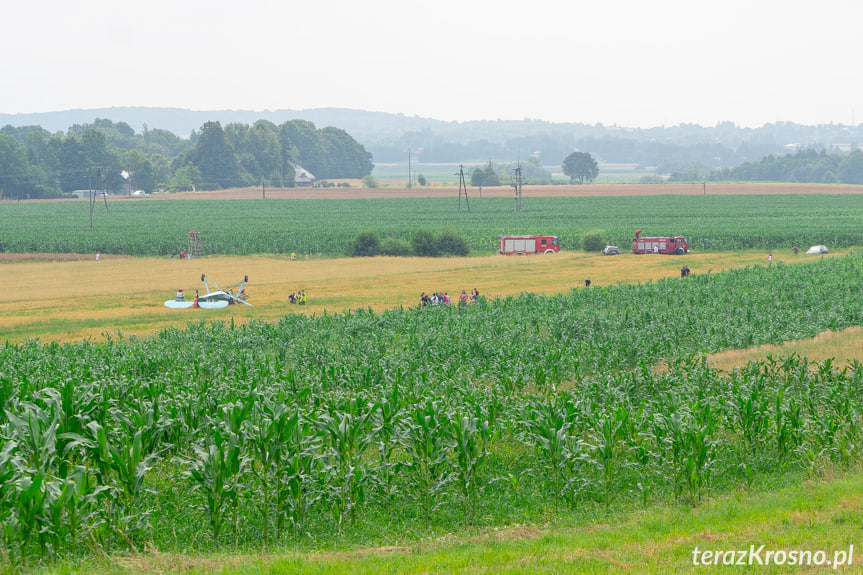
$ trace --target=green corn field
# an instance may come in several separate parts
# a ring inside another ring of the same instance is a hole
[[[581,250],[583,232],[601,230],[605,242],[626,249],[636,229],[644,229],[645,234],[687,236],[692,249],[703,252],[742,249],[770,250],[797,245],[804,249],[810,245],[863,246],[863,232],[859,224],[863,211],[857,195],[776,195],[565,197],[524,198],[523,211],[515,214],[509,198],[473,198],[470,213],[457,211],[457,198],[411,198],[328,200],[208,200],[110,201],[110,210],[95,209],[91,229],[88,203],[77,201],[60,202],[0,203],[0,252],[91,253],[120,254],[134,256],[164,256],[187,248],[188,231],[199,231],[207,255],[296,254],[344,255],[350,253],[351,240],[361,231],[373,230],[380,238],[409,242],[417,230],[454,230],[464,236],[471,251],[478,253],[495,253],[498,234],[550,234],[559,236],[565,250]]]
[[[802,338],[863,323],[863,256],[852,255],[793,266],[772,265],[631,285],[579,289],[553,296],[522,294],[473,304],[287,317],[276,322],[194,323],[147,338],[117,336],[71,344],[34,341],[0,347],[0,555],[14,566],[154,547],[185,552],[281,545],[309,546],[348,537],[380,542],[390,533],[425,534],[541,517],[547,511],[671,501],[693,504],[714,493],[788,474],[815,474],[826,465],[849,466],[860,460],[863,431],[863,364],[837,368],[829,361],[814,364],[799,356],[769,358],[727,373],[711,368],[701,354]]]

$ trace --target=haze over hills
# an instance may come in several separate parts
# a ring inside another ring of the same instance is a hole
[[[418,161],[430,162],[489,161],[510,161],[538,154],[546,164],[559,164],[566,155],[575,150],[588,151],[603,161],[658,166],[669,172],[695,165],[708,169],[736,166],[745,161],[755,161],[769,154],[778,155],[803,148],[845,152],[856,149],[863,140],[863,125],[851,126],[836,124],[809,126],[788,122],[768,124],[758,128],[742,128],[729,121],[709,127],[690,124],[649,128],[630,128],[598,124],[558,123],[530,119],[516,120],[450,122],[414,116],[340,108],[322,108],[299,110],[217,110],[205,111],[176,108],[136,107],[113,107],[24,114],[0,114],[0,126],[39,126],[53,133],[68,130],[71,126],[89,124],[100,118],[126,123],[136,131],[162,129],[187,138],[208,121],[251,124],[258,120],[267,120],[277,125],[290,120],[301,119],[310,121],[318,128],[333,126],[346,131],[371,153],[376,163],[405,161],[409,148]]]
[[[353,133],[361,131],[372,133],[376,128],[395,129],[399,125],[411,130],[432,123],[447,124],[436,120],[409,118],[402,115],[335,108],[324,108],[305,110],[267,110],[263,111],[241,110],[221,110],[203,111],[178,108],[148,107],[113,107],[109,108],[77,109],[52,112],[13,114],[0,114],[0,126],[9,124],[15,126],[39,125],[51,132],[66,131],[71,125],[92,123],[98,117],[126,123],[138,132],[147,129],[164,129],[182,137],[188,137],[193,130],[198,130],[206,121],[218,121],[223,125],[236,122],[250,124],[262,119],[278,124],[295,119],[309,120],[319,127],[332,125]]]

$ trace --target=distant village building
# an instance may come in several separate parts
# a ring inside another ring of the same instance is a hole
[[[312,185],[316,180],[315,176],[305,169],[298,165],[294,165],[295,173],[295,185],[300,186],[308,186]]]

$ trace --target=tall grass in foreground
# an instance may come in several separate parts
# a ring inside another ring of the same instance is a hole
[[[541,517],[550,510],[662,501],[697,502],[708,493],[783,473],[817,473],[825,465],[848,466],[859,460],[863,434],[863,365],[856,361],[840,370],[830,361],[814,364],[798,356],[767,359],[728,373],[711,369],[697,353],[801,337],[861,322],[863,315],[859,278],[863,261],[857,256],[823,261],[813,266],[771,266],[630,286],[583,289],[552,298],[529,294],[463,306],[287,317],[277,323],[195,324],[145,339],[112,337],[101,343],[6,345],[0,352],[0,551],[16,566],[63,556],[139,549],[150,542],[160,549],[195,550],[277,543],[325,542],[351,536],[376,541],[391,531],[415,533]]]

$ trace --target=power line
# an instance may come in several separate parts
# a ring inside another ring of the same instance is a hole
[[[515,175],[515,182],[511,186],[515,188],[515,212],[519,214],[522,210],[521,202],[522,204],[522,169],[519,161],[518,167],[514,169]]]
[[[465,181],[463,168],[463,164],[459,164],[460,169],[459,173],[454,175],[459,175],[459,198],[458,211],[461,212],[461,205],[462,189],[464,194],[464,195],[468,213],[470,213],[469,199],[468,198],[467,187]]]

